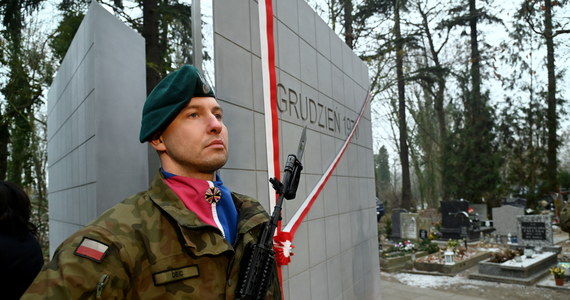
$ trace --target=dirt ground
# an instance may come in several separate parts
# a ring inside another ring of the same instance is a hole
[[[391,273],[381,272],[381,278],[383,281],[396,282],[407,285],[411,287],[419,287],[442,291],[454,294],[481,298],[482,299],[506,299],[527,300],[550,299],[570,299],[570,282],[565,282],[564,288],[554,287],[552,275],[548,274],[537,283],[530,286],[492,282],[470,279],[468,278],[469,274],[477,272],[479,266],[475,266],[452,277],[446,276],[423,275],[404,273]],[[562,259],[563,255],[570,256],[570,241],[567,239],[556,245],[563,247],[558,259]],[[560,231],[555,230],[554,234],[560,237],[567,238],[568,234]]]

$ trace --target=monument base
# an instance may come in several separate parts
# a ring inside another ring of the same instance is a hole
[[[503,263],[493,263],[488,260],[479,263],[479,273],[469,274],[469,278],[489,281],[520,284],[527,285],[531,285],[535,283],[547,273],[549,268],[557,263],[557,253],[551,252],[545,252],[543,253],[534,255],[532,258],[523,257],[521,262],[517,262],[514,260],[510,260]]]

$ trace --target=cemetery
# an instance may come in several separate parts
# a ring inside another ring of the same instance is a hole
[[[436,276],[461,276],[466,281],[482,281],[529,286],[570,291],[570,245],[569,234],[561,229],[553,213],[526,215],[524,206],[505,204],[499,207],[488,209],[486,204],[470,205],[468,201],[442,201],[440,209],[437,213],[420,211],[412,212],[397,208],[387,214],[388,218],[379,224],[380,266],[382,272],[417,274]]]

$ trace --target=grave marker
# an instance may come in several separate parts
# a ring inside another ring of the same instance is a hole
[[[516,217],[524,215],[524,208],[508,205],[504,205],[500,207],[493,208],[493,226],[495,227],[497,235],[501,235],[516,234],[518,222]]]
[[[461,239],[465,238],[468,240],[478,240],[480,237],[480,226],[478,218],[473,221],[468,213],[469,205],[469,201],[459,200],[454,201],[441,201],[442,225],[441,231],[443,240],[454,239]]]
[[[402,237],[401,229],[400,214],[403,213],[407,212],[407,210],[401,208],[397,208],[392,210],[392,216],[391,214],[392,224],[392,232],[391,239],[394,241],[400,240]]]
[[[419,217],[417,213],[400,213],[402,239],[407,240],[417,240],[418,238],[418,219]]]
[[[526,246],[538,246],[540,247],[553,245],[553,233],[551,223],[551,215],[529,215],[527,216],[519,216],[515,219],[518,221],[517,231],[519,244]]]

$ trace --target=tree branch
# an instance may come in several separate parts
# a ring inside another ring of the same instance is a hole
[[[555,37],[561,34],[565,34],[570,33],[570,30],[557,30],[553,35],[553,37]]]

